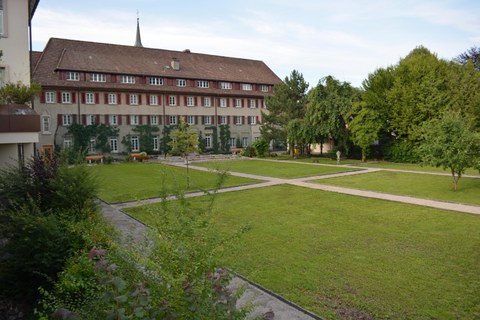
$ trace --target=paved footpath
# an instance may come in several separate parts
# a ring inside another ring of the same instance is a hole
[[[286,184],[338,193],[404,203],[460,212],[480,215],[480,206],[470,205],[405,196],[327,185],[308,181],[353,175],[370,173],[383,170],[387,171],[410,172],[422,174],[449,175],[449,174],[388,169],[371,168],[348,166],[359,170],[354,171],[290,179],[286,179],[235,172],[229,172],[231,175],[259,180],[259,182],[245,185],[222,188],[215,192],[220,193],[230,192]],[[233,289],[242,287],[246,290],[238,302],[239,306],[252,302],[255,306],[250,315],[250,318],[260,317],[260,319],[291,320],[306,320],[321,319],[320,317],[294,304],[239,275],[232,280],[231,285]],[[121,209],[142,205],[161,202],[160,198],[153,198],[139,201],[111,204],[101,202],[103,214],[123,235],[123,241],[145,243],[147,226],[126,213]],[[187,198],[203,196],[206,192],[192,192],[185,194]],[[213,171],[210,169],[191,164],[189,168],[204,171]],[[346,167],[336,165],[305,163],[307,165]],[[180,162],[168,164],[182,167],[186,165]],[[474,178],[480,178],[480,176],[470,176]]]

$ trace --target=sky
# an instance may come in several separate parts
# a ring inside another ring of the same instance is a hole
[[[33,50],[42,51],[50,37],[127,45],[133,45],[135,41],[137,12],[139,16],[142,42],[144,47],[182,51],[189,48],[192,52],[260,60],[265,62],[282,80],[294,70],[298,70],[312,87],[328,74],[359,88],[365,79],[378,68],[394,65],[416,47],[424,46],[441,58],[450,60],[473,46],[480,46],[480,0],[259,0],[184,0],[180,1],[142,0],[129,1],[125,0],[41,0],[32,21]]]

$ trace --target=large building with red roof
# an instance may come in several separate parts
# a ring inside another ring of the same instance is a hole
[[[234,147],[239,145],[246,146],[259,137],[266,96],[273,94],[273,86],[282,80],[262,61],[194,53],[189,50],[174,51],[142,47],[138,33],[136,46],[130,46],[51,38],[42,52],[34,53],[33,81],[42,84],[42,93],[34,107],[40,115],[42,127],[38,149],[48,153],[57,146],[68,147],[74,144],[67,128],[74,123],[86,125],[101,124],[118,128],[118,135],[109,137],[111,153],[125,153],[142,151],[140,140],[133,128],[144,125],[156,126],[160,129],[149,141],[154,151],[162,151],[160,143],[165,128],[178,124],[181,118],[202,135],[207,150],[212,149],[220,126],[228,126],[230,133],[229,146]],[[99,153],[92,138],[89,153]]]

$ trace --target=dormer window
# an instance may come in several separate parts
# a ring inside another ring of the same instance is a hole
[[[231,90],[232,88],[232,83],[230,82],[220,82],[220,88],[226,90]]]
[[[134,76],[126,75],[122,75],[121,78],[121,83],[128,84],[135,84],[135,78]]]
[[[163,78],[157,77],[150,77],[149,80],[149,84],[152,85],[163,85]]]
[[[209,81],[202,80],[198,80],[197,83],[197,87],[202,88],[209,88]]]
[[[261,85],[260,88],[262,92],[268,92],[269,90],[269,86],[267,85]]]
[[[79,73],[77,72],[67,72],[66,75],[66,80],[71,81],[79,81]]]
[[[94,73],[92,74],[91,75],[90,80],[93,82],[106,82],[106,74]]]
[[[241,87],[242,87],[242,90],[247,91],[252,91],[252,84],[243,83]]]
[[[186,80],[184,79],[177,79],[176,82],[177,87],[186,87]]]

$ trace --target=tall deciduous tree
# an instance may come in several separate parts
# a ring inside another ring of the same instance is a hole
[[[304,79],[303,75],[294,69],[290,76],[285,78],[284,82],[274,85],[274,95],[266,98],[266,106],[267,112],[262,114],[264,122],[261,128],[262,136],[268,141],[274,140],[287,141],[287,127],[289,122],[294,119],[303,119],[305,116],[307,99],[306,98],[309,85]],[[291,153],[293,151],[292,145],[290,146]]]
[[[366,80],[362,83],[363,90],[361,102],[353,104],[352,119],[348,124],[351,132],[353,142],[362,149],[362,160],[365,161],[370,152],[371,146],[375,141],[383,141],[391,138],[389,131],[389,106],[387,100],[388,92],[393,84],[393,67],[385,68],[381,68],[370,74]]]
[[[308,123],[312,126],[312,135],[318,140],[314,142],[322,144],[325,139],[333,139],[338,148],[347,155],[349,151],[348,139],[349,141],[349,132],[347,125],[352,108],[353,103],[359,100],[360,96],[359,91],[346,82],[341,82],[331,76],[327,76],[319,81],[316,87],[311,90],[309,94],[309,100],[307,112]]]
[[[173,154],[179,154],[184,158],[186,166],[187,172],[187,189],[189,186],[189,166],[188,155],[195,152],[199,152],[198,145],[198,136],[196,132],[190,129],[188,125],[184,120],[185,119],[180,119],[180,122],[175,130],[170,133],[171,141],[168,143],[171,148],[170,153]]]
[[[388,94],[387,99],[390,109],[389,125],[391,130],[398,139],[416,142],[420,140],[420,128],[424,122],[436,117],[448,106],[449,98],[447,94],[447,62],[439,59],[427,49],[423,47],[418,47],[403,59],[394,70],[394,76],[393,85]]]
[[[423,127],[423,142],[418,149],[424,162],[430,165],[450,170],[453,181],[453,189],[457,191],[458,181],[464,173],[467,168],[475,168],[480,170],[480,134],[474,130],[473,123],[470,119],[463,117],[459,112],[445,112],[441,118],[432,120],[425,123]]]

